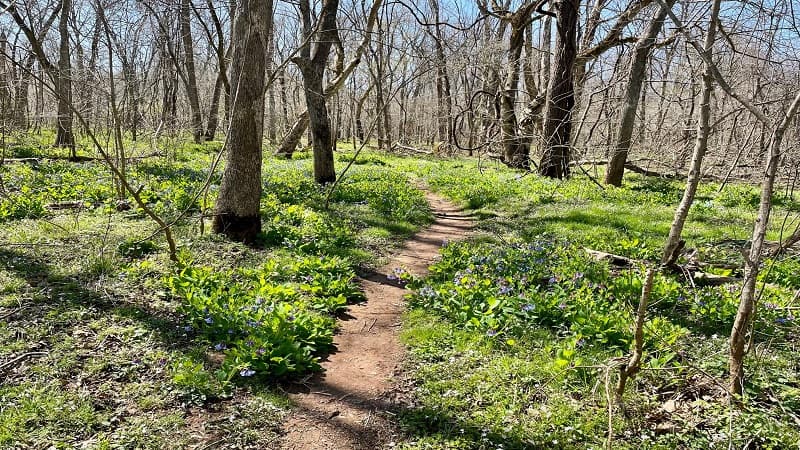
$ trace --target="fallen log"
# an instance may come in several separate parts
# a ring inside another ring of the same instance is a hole
[[[733,283],[742,281],[742,278],[737,276],[725,276],[713,274],[701,271],[694,267],[683,266],[692,277],[694,284],[701,286],[715,286]],[[597,261],[605,261],[618,268],[631,268],[646,262],[623,256],[591,249],[585,248],[583,249]],[[677,271],[681,272],[680,268],[676,268]]]
[[[584,252],[585,251],[597,261],[606,261],[615,266],[625,268],[634,266],[636,263],[640,263],[642,262],[626,257],[605,252],[595,250],[587,248],[584,248]]]
[[[44,207],[51,210],[60,210],[83,209],[85,206],[85,202],[79,201],[68,201],[64,202],[57,202],[48,204]]]

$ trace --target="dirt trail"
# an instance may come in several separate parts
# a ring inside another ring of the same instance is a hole
[[[443,242],[463,238],[473,225],[472,220],[449,202],[428,192],[427,199],[436,218],[435,222],[409,239],[384,267],[363,277],[361,283],[366,296],[366,302],[350,306],[334,340],[337,350],[322,363],[325,371],[304,381],[289,396],[297,407],[284,424],[284,434],[279,448],[295,450],[335,449],[339,450],[360,449],[371,450],[391,446],[399,437],[390,411],[394,404],[393,377],[399,374],[404,352],[398,338],[405,290],[387,277],[398,267],[423,276],[429,265],[434,261]]]

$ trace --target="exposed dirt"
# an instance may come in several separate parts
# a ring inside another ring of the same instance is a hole
[[[389,279],[395,268],[402,268],[417,275],[424,275],[429,265],[434,261],[443,242],[461,239],[470,231],[473,221],[452,204],[429,192],[426,197],[436,217],[434,224],[411,237],[385,266],[374,272],[363,275],[361,282],[367,301],[349,307],[334,341],[337,351],[329,356],[322,364],[324,371],[296,385],[289,395],[296,407],[283,426],[284,437],[280,442],[279,448],[296,450],[319,449],[376,449],[390,447],[400,438],[391,412],[397,401],[393,388],[404,354],[398,336],[406,291],[395,281]]]

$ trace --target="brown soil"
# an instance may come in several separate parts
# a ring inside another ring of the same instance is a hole
[[[400,438],[392,413],[397,403],[394,387],[405,354],[398,338],[404,304],[403,299],[407,291],[387,277],[398,267],[417,275],[425,275],[430,264],[434,261],[443,242],[463,238],[473,225],[471,218],[461,213],[459,209],[438,196],[428,193],[426,197],[437,219],[432,225],[410,238],[383,268],[363,276],[361,282],[366,298],[365,302],[350,306],[334,340],[337,350],[322,363],[324,372],[304,380],[291,390],[290,397],[296,407],[283,426],[284,435],[279,448],[296,450],[317,449],[375,449],[393,446]]]

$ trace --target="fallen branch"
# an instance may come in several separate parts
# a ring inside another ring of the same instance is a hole
[[[45,208],[52,210],[63,210],[82,209],[85,207],[85,203],[81,201],[69,201],[65,202],[58,202],[47,204]]]
[[[690,264],[684,268],[691,274],[693,282],[698,285],[715,286],[743,281],[741,277],[733,276],[724,276],[705,272],[698,270],[698,266],[713,267],[719,266],[708,264],[698,264],[696,265]],[[587,248],[583,249],[597,261],[605,261],[614,266],[620,268],[629,268],[647,263],[644,261],[623,256]]]
[[[413,152],[413,153],[429,155],[433,154],[433,152],[431,151],[427,151],[417,148],[404,145],[398,142],[396,142],[391,146],[391,150],[394,151],[398,148],[404,150],[408,152]]]
[[[587,248],[584,248],[584,252],[585,251],[597,261],[606,261],[610,264],[619,267],[625,268],[634,266],[637,263],[642,263],[639,261],[626,257],[605,252],[595,250]]]
[[[4,371],[8,367],[9,367],[19,362],[31,357],[38,356],[43,356],[47,355],[47,352],[29,352],[21,355],[15,358],[0,365],[0,372]]]

